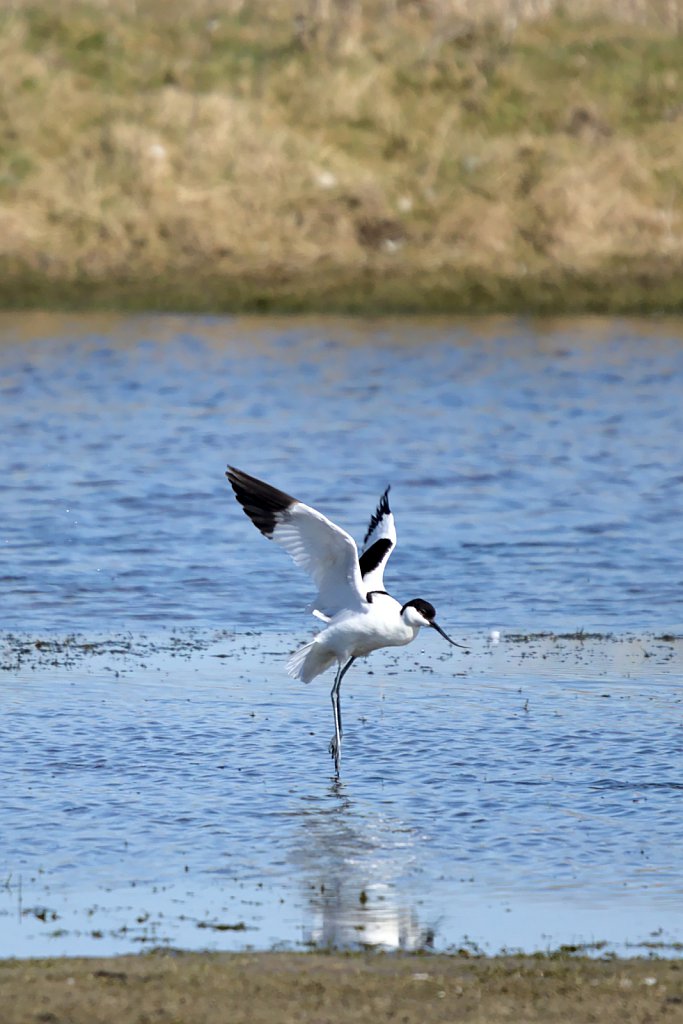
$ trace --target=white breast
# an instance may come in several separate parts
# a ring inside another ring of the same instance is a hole
[[[326,629],[317,638],[341,660],[351,657],[362,657],[380,648],[390,646],[400,646],[410,643],[417,633],[417,629],[406,624],[401,617],[401,605],[390,595],[373,595],[373,601],[360,612],[344,612],[332,619]]]

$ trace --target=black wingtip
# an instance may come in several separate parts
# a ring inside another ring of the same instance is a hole
[[[392,485],[388,485],[381,497],[375,513],[371,517],[369,525],[364,538],[363,544],[367,543],[368,539],[384,515],[390,514],[391,510],[389,504],[388,496]]]
[[[291,505],[296,503],[296,499],[259,479],[229,465],[225,474],[231,485],[237,499],[245,513],[263,534],[271,538],[279,518]]]

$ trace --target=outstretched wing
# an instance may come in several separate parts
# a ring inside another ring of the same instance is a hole
[[[318,589],[318,596],[313,606],[328,617],[344,609],[357,609],[365,603],[357,547],[351,536],[319,512],[285,493],[233,467],[228,467],[226,475],[245,513],[263,534],[283,547],[300,567],[312,577]]]
[[[388,497],[390,488],[388,486],[381,498],[376,511],[371,519],[364,539],[362,553],[360,557],[360,568],[364,592],[384,590],[383,572],[396,542],[396,532],[393,514],[390,509]]]

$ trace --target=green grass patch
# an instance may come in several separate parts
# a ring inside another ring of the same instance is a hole
[[[283,314],[320,313],[381,315],[398,314],[488,314],[493,309],[502,313],[530,315],[572,315],[583,314],[636,315],[683,314],[683,275],[676,267],[664,271],[617,267],[610,276],[540,275],[522,280],[469,272],[447,272],[415,277],[407,266],[398,271],[378,270],[354,275],[330,268],[312,280],[309,275],[293,276],[282,271],[221,278],[201,270],[178,277],[169,275],[145,279],[121,277],[104,280],[79,279],[55,282],[36,272],[0,273],[0,308],[16,310],[35,308],[65,311],[78,310],[99,311],[103,310]]]

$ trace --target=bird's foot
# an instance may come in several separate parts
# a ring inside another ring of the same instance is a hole
[[[337,736],[336,735],[332,737],[329,746],[329,753],[334,761],[336,774],[339,775],[340,771],[341,757],[341,742],[337,740]]]

